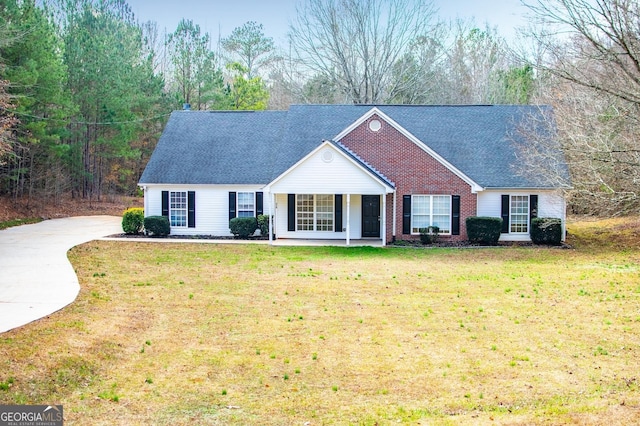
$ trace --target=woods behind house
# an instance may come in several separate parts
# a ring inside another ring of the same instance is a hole
[[[431,3],[414,0],[299,0],[286,45],[277,46],[259,22],[248,22],[215,41],[194,22],[183,18],[175,29],[160,28],[156,22],[140,22],[124,0],[4,0],[0,6],[0,194],[17,198],[59,200],[64,194],[93,201],[114,195],[131,195],[171,111],[187,105],[196,110],[241,110],[286,109],[294,103],[434,104],[548,104],[554,107],[556,119],[545,124],[557,133],[571,171],[570,212],[584,214],[621,214],[637,212],[640,186],[640,159],[638,109],[640,102],[640,6],[636,0],[525,0],[531,25],[520,30],[520,38],[506,40],[497,29],[471,21],[444,21]],[[528,167],[545,167],[548,138],[538,138],[530,147],[538,161],[522,166],[525,174]]]

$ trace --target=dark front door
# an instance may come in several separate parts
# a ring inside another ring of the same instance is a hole
[[[380,195],[362,195],[362,238],[373,237],[380,237]]]

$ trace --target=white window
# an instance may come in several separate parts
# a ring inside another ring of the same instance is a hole
[[[451,196],[447,195],[413,195],[411,206],[411,229],[412,234],[419,234],[421,228],[427,228],[430,226],[438,226],[440,234],[449,234],[451,231]]]
[[[316,231],[333,231],[334,201],[333,195],[316,195],[316,217],[315,221],[316,225]]]
[[[170,222],[171,226],[176,227],[187,227],[187,192],[170,192],[170,202],[169,206],[170,210]]]
[[[237,217],[255,217],[255,193],[251,192],[237,192]]]
[[[301,231],[333,231],[334,227],[334,196],[321,194],[316,195],[312,194],[298,194],[296,197],[296,230]]]
[[[528,233],[529,213],[529,196],[525,195],[514,196],[511,196],[510,209],[510,233]]]

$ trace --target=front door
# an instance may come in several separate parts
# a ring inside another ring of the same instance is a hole
[[[380,237],[380,195],[362,195],[362,238],[373,237]]]

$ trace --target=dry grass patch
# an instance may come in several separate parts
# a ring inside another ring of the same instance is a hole
[[[632,423],[640,418],[638,359],[640,355],[640,274],[637,250],[605,251],[526,248],[467,249],[329,248],[273,247],[258,245],[149,244],[130,242],[93,242],[74,248],[69,255],[83,287],[76,303],[51,317],[0,336],[0,403],[63,403],[67,424],[365,424],[563,424]]]

